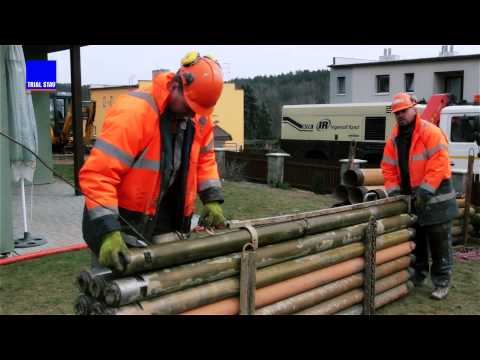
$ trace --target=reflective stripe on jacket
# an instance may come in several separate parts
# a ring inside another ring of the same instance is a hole
[[[86,214],[84,218],[84,236],[87,242],[98,250],[98,242],[103,234],[122,228],[117,214],[135,214],[130,218],[137,218],[144,222],[155,215],[158,204],[168,186],[163,180],[172,169],[170,163],[163,158],[165,148],[162,144],[168,131],[162,124],[168,115],[166,105],[169,93],[167,84],[173,79],[174,73],[161,73],[155,77],[152,87],[135,91],[120,97],[107,112],[102,130],[88,159],[80,171],[80,185],[83,192],[109,209],[105,209],[85,196]],[[183,228],[177,230],[187,232],[198,192],[203,202],[216,201],[224,202],[214,152],[213,123],[211,119],[196,115],[188,123],[184,149],[186,153],[183,176],[184,190],[179,196],[179,201],[183,200]]]

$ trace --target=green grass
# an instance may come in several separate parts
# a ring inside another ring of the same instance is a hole
[[[55,171],[56,172],[65,178],[65,179],[71,181],[69,182],[74,182],[74,174],[73,165],[59,164],[54,164],[54,168],[53,168]]]
[[[6,265],[0,265],[0,314],[72,314],[74,301],[79,293],[74,284],[77,274],[90,266],[90,255],[88,250],[82,250]],[[294,189],[286,190],[244,182],[225,182],[224,187],[226,201],[223,207],[228,219],[249,219],[317,209],[331,206],[334,202],[332,197]],[[480,314],[480,303],[477,298],[480,293],[480,261],[463,263],[455,262],[453,281],[454,287],[446,300],[440,302],[429,299],[431,284],[414,290],[409,296],[379,310],[378,314]],[[56,168],[68,174],[68,166],[56,165]],[[201,210],[200,202],[198,202],[197,212]]]
[[[87,268],[90,263],[90,253],[86,250],[77,251],[54,255],[6,265],[0,265],[0,314],[73,314],[73,303],[79,293],[74,283],[76,276],[82,269]]]
[[[480,261],[475,261],[463,262],[455,261],[453,270],[452,283],[452,287],[447,298],[441,301],[433,300],[429,298],[430,294],[433,290],[433,286],[430,280],[424,285],[415,289],[407,296],[378,310],[376,314],[387,315],[395,314],[414,315],[423,315],[427,314],[438,315],[446,315],[450,314],[461,315],[480,315],[480,303],[479,299],[480,293]]]

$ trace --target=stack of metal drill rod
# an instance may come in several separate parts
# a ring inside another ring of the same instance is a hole
[[[258,247],[255,252],[256,278],[255,304],[256,314],[291,314],[295,313],[330,314],[348,309],[362,301],[364,276],[364,239],[369,220],[373,215],[377,220],[376,257],[376,292],[378,296],[374,306],[382,306],[406,295],[411,290],[409,268],[412,258],[415,216],[409,214],[408,197],[400,196],[366,203],[273,218],[268,221],[251,221],[248,228],[241,227],[242,223],[221,233],[188,240],[179,239],[162,244],[155,244],[145,248],[136,248],[123,255],[124,268],[121,273],[94,276],[92,280],[83,272],[83,293],[77,301],[77,313],[131,315],[170,314],[238,314],[240,306],[239,296],[242,249],[253,240],[252,227],[258,241]]]
[[[382,170],[378,168],[373,168],[371,169],[355,169],[347,170],[343,175],[342,180],[342,184],[337,187],[334,194],[338,200],[344,204],[354,204],[386,198],[387,196],[384,185],[384,180]]]
[[[462,244],[465,242],[464,235],[468,237],[475,237],[475,227],[480,227],[480,213],[476,213],[476,207],[470,206],[467,214],[465,214],[466,209],[465,207],[466,203],[465,198],[457,199],[459,209],[459,213],[457,217],[452,221],[452,241],[453,245]],[[467,220],[467,223],[464,221]],[[467,229],[464,227],[467,226]]]

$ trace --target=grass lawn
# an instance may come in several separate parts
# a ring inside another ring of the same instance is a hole
[[[0,314],[73,314],[73,301],[79,293],[74,284],[76,275],[90,264],[90,255],[88,250],[82,250],[6,265],[0,265]],[[223,207],[228,219],[247,219],[330,207],[335,201],[331,196],[316,195],[308,191],[273,189],[264,185],[241,182],[225,182],[224,186],[226,202]],[[480,303],[477,298],[480,291],[480,262],[455,263],[454,288],[446,301],[439,302],[428,299],[430,286],[417,289],[409,296],[379,311],[380,314],[480,314]],[[56,170],[71,178],[71,165],[55,165]]]

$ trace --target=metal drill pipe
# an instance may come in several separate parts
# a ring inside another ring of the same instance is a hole
[[[471,222],[471,224],[475,227],[480,227],[480,213],[476,213],[473,217],[472,215]]]
[[[246,229],[242,229],[228,233],[190,241],[181,241],[158,245],[152,245],[146,248],[137,248],[121,254],[124,265],[123,275],[127,275],[182,264],[239,251],[252,237]],[[310,218],[306,221],[302,220],[263,226],[257,228],[259,242],[259,246],[263,246],[331,230],[365,222],[373,215],[378,219],[401,214],[407,212],[408,206],[403,200],[391,203],[359,209]]]
[[[364,257],[359,257],[330,266],[266,286],[261,288],[256,291],[256,308],[263,307],[321,286],[354,274],[362,270],[365,265]],[[233,315],[238,313],[239,309],[239,304],[238,297],[232,297],[214,303],[205,305],[183,313],[186,315]],[[378,253],[376,262],[380,264],[398,257],[393,251],[393,254],[389,248]]]
[[[340,184],[335,188],[334,195],[336,199],[342,202],[344,202],[348,200],[348,187]]]
[[[118,308],[110,308],[108,312],[119,314],[143,313],[160,314],[176,314],[233,296],[238,295],[239,291],[239,282],[237,277],[233,277],[198,286],[137,303]],[[267,286],[273,283],[345,261],[361,255],[365,249],[362,243],[354,243],[336,249],[274,265],[257,271],[257,287]],[[385,248],[385,252],[392,254],[392,259],[409,254],[414,247],[414,242],[408,242],[390,247],[392,243],[399,239],[392,239],[381,244],[377,244],[377,249]]]
[[[93,304],[95,301],[95,299],[85,294],[80,294],[77,298],[74,305],[74,310],[76,315],[90,315],[92,312],[92,308]]]
[[[77,287],[81,293],[83,293],[89,295],[89,287],[93,277],[91,272],[86,270],[82,270],[78,275],[76,278],[76,283]]]
[[[459,208],[459,212],[457,216],[456,215],[455,219],[462,218],[464,217],[465,212],[465,208]],[[475,209],[472,207],[470,207],[470,216],[474,216],[475,214]]]
[[[240,269],[240,253],[235,253],[224,256],[210,259],[131,277],[124,278],[112,281],[105,290],[105,301],[111,306],[118,306],[153,297],[162,295],[190,287],[229,277],[239,273]],[[367,224],[365,223],[330,232],[307,236],[302,238],[259,248],[256,253],[256,260],[257,268],[261,268],[292,259],[327,250],[361,240]],[[417,217],[405,214],[378,220],[378,235],[400,230],[415,223]]]
[[[108,281],[105,277],[99,276],[95,277],[94,277],[90,283],[89,290],[90,293],[94,298],[103,300],[104,297],[103,294],[105,288],[108,283]]]
[[[353,204],[356,204],[364,202],[364,199],[367,193],[371,192],[375,192],[379,197],[384,198],[386,197],[386,192],[384,186],[359,186],[357,187],[352,187],[348,189],[348,197],[349,201]]]
[[[375,308],[377,309],[393,302],[407,295],[414,287],[413,283],[409,280],[408,282],[377,295],[375,301]],[[363,311],[362,305],[358,304],[351,307],[345,309],[334,314],[335,315],[362,315]]]
[[[331,315],[350,307],[362,301],[364,297],[364,293],[362,289],[358,289],[351,290],[341,295],[318,304],[296,313],[294,315]],[[408,271],[404,270],[403,271],[393,274],[382,279],[377,282],[375,288],[375,294],[379,294],[396,287],[407,282],[412,274]],[[375,308],[377,308],[377,301],[375,301]]]
[[[462,226],[453,226],[451,232],[452,236],[458,236],[465,235],[464,232],[464,227]],[[468,225],[467,228],[467,235],[473,232],[474,229],[472,225]]]
[[[260,308],[256,311],[255,315],[278,315],[291,314],[302,310],[329,299],[340,295],[355,288],[362,286],[364,279],[364,273],[357,273],[355,274],[299,294]],[[379,279],[405,269],[411,264],[411,256],[404,256],[383,264],[377,267],[376,271],[375,278]]]
[[[343,178],[343,182],[348,186],[373,186],[378,185],[382,186],[384,183],[384,179],[383,174],[381,169],[378,168],[374,169],[354,169],[348,170],[344,173]]]

